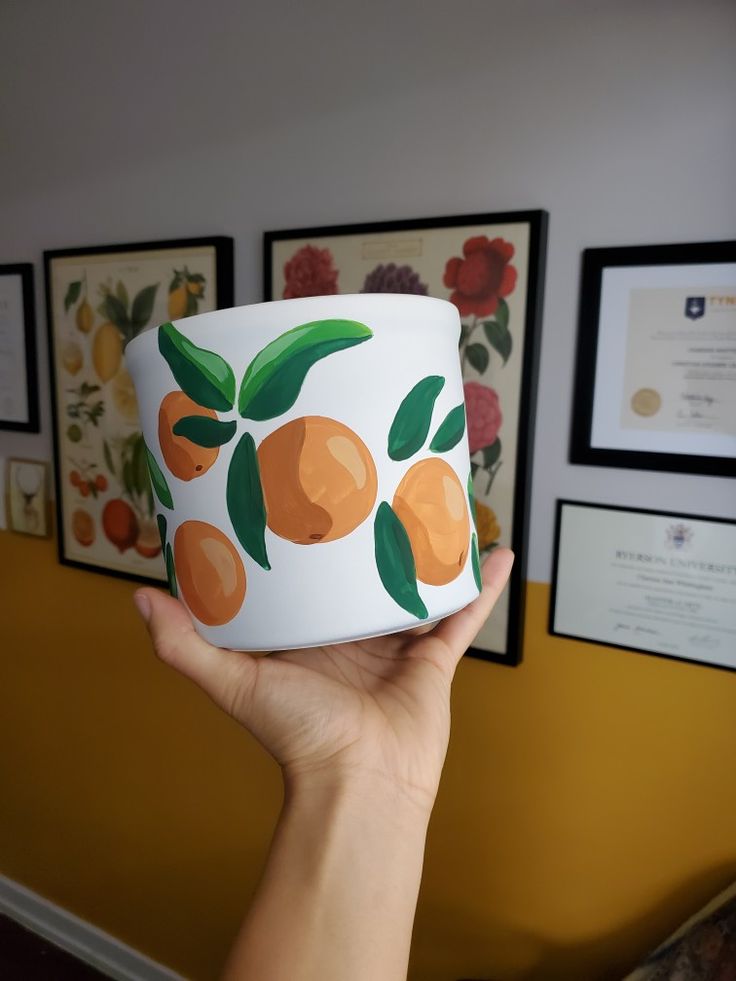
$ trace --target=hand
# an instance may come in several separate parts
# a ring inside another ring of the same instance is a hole
[[[199,685],[216,703],[253,734],[283,768],[287,785],[358,778],[385,783],[389,789],[432,808],[449,739],[451,682],[458,662],[488,617],[507,580],[514,557],[509,549],[495,549],[483,566],[483,590],[478,599],[464,609],[433,626],[367,640],[330,646],[258,655],[215,648],[199,636],[184,605],[155,589],[139,589],[134,599],[148,624],[157,656]]]

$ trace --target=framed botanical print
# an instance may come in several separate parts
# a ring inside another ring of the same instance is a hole
[[[51,369],[59,559],[64,564],[143,581],[165,582],[166,576],[135,393],[124,359],[125,344],[149,326],[233,305],[233,240],[223,237],[48,251],[45,255],[45,269],[49,352]]]
[[[266,232],[264,242],[264,292],[266,300],[341,293],[407,293],[428,295],[448,300],[457,307],[461,323],[460,346],[480,550],[487,553],[500,544],[512,547],[516,556],[511,582],[469,654],[510,666],[521,659],[529,497],[531,474],[534,411],[548,215],[543,211],[522,211]]]

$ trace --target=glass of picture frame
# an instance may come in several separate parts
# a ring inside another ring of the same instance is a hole
[[[45,265],[49,353],[51,369],[59,560],[64,564],[146,582],[167,581],[133,384],[122,357],[126,343],[149,326],[233,305],[233,240],[226,236],[47,251]]]
[[[264,238],[264,296],[266,300],[341,293],[388,292],[423,294],[448,300],[457,306],[461,322],[460,355],[463,370],[479,544],[483,553],[501,545],[511,546],[517,556],[509,585],[469,654],[505,665],[517,665],[522,655],[523,612],[535,400],[546,246],[547,213],[539,210],[268,231]]]

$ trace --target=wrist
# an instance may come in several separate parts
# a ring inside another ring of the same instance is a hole
[[[283,767],[285,795],[284,807],[315,808],[331,811],[352,811],[357,815],[369,815],[374,820],[383,814],[387,820],[400,824],[408,822],[413,826],[426,828],[435,801],[436,791],[414,785],[411,781],[398,779],[367,767],[348,769],[326,765],[312,768]]]

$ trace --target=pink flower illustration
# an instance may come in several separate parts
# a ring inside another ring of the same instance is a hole
[[[321,249],[311,245],[306,245],[297,251],[284,265],[285,286],[283,293],[284,298],[293,298],[336,294],[338,290],[337,283],[338,271],[334,266],[334,257],[328,248]]]
[[[492,445],[496,441],[503,419],[498,396],[494,389],[473,381],[464,383],[464,389],[467,415],[469,450],[471,454]]]
[[[473,315],[481,317],[494,314],[498,306],[499,298],[508,296],[516,286],[517,270],[509,263],[514,254],[514,246],[500,238],[489,240],[487,236],[476,236],[466,240],[463,246],[463,258],[453,257],[447,261],[443,281],[445,286],[453,290],[449,300],[456,305],[461,317]]]

